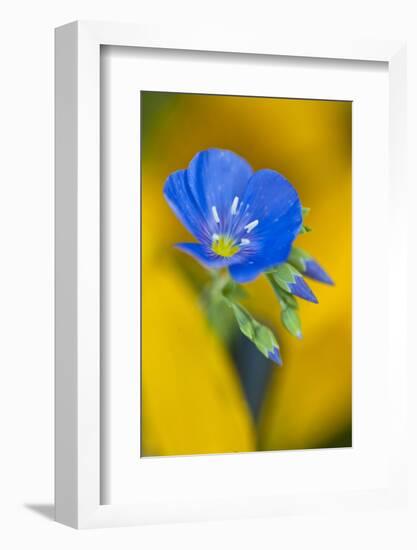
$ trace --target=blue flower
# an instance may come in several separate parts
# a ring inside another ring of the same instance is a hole
[[[302,225],[302,212],[300,200],[294,187],[281,175],[273,170],[263,169],[255,172],[245,160],[233,152],[219,149],[208,149],[197,154],[186,169],[175,172],[168,177],[164,189],[164,194],[171,208],[182,223],[199,242],[177,244],[178,248],[192,256],[204,266],[211,269],[228,267],[231,275],[238,282],[249,282],[266,270],[285,261],[289,255],[292,244]]]

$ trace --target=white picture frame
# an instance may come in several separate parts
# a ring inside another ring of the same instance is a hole
[[[389,453],[390,475],[385,490],[365,489],[352,494],[341,491],[336,494],[293,492],[284,498],[261,496],[251,502],[235,502],[232,508],[229,503],[209,502],[203,505],[151,502],[144,508],[133,503],[101,505],[101,427],[100,340],[101,320],[100,311],[100,49],[102,45],[279,56],[386,62],[389,70],[389,116],[390,195],[395,200],[390,230],[394,242],[404,242],[405,202],[405,45],[400,42],[374,41],[290,42],[273,37],[208,29],[193,29],[184,34],[169,28],[107,23],[75,22],[56,29],[56,331],[56,521],[78,528],[128,525],[166,521],[268,515],[285,512],[302,512],[338,506],[342,508],[383,504],[391,507],[403,501],[406,487],[404,462],[406,359],[405,330],[397,330],[395,376],[390,377],[389,399],[392,422],[396,425],[393,451]],[[405,325],[405,283],[403,290],[389,296],[390,317]],[[406,280],[405,245],[395,250],[395,273],[397,279]]]

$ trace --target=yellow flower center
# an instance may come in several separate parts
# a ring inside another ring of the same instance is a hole
[[[212,250],[218,255],[224,257],[231,257],[239,251],[239,246],[236,245],[234,240],[227,236],[223,235],[216,235],[213,237]]]

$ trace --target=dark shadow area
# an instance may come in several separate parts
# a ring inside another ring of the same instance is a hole
[[[232,355],[248,405],[255,423],[257,423],[261,409],[274,367],[272,362],[262,355],[255,347],[252,342],[239,332],[232,341]]]
[[[55,508],[53,504],[27,504],[27,503],[23,505],[28,509],[50,520],[55,521]]]
[[[321,443],[320,448],[349,448],[353,446],[352,441],[352,426],[350,422],[347,426],[340,430],[331,437],[328,438]]]

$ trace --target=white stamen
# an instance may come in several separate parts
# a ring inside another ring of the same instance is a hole
[[[212,206],[212,210],[213,216],[216,222],[217,223],[219,224],[220,223],[220,219],[218,214],[216,206]]]
[[[219,235],[216,233],[215,232],[212,236],[212,240],[214,241],[218,241],[219,239]]]
[[[250,243],[250,240],[245,238],[242,238],[240,242],[240,245],[246,245]]]
[[[239,202],[239,197],[237,196],[235,196],[232,203],[231,208],[231,213],[232,215],[236,215],[237,211],[237,207]]]
[[[259,222],[258,220],[255,220],[249,223],[243,228],[247,230],[247,233],[249,233],[257,226]]]

